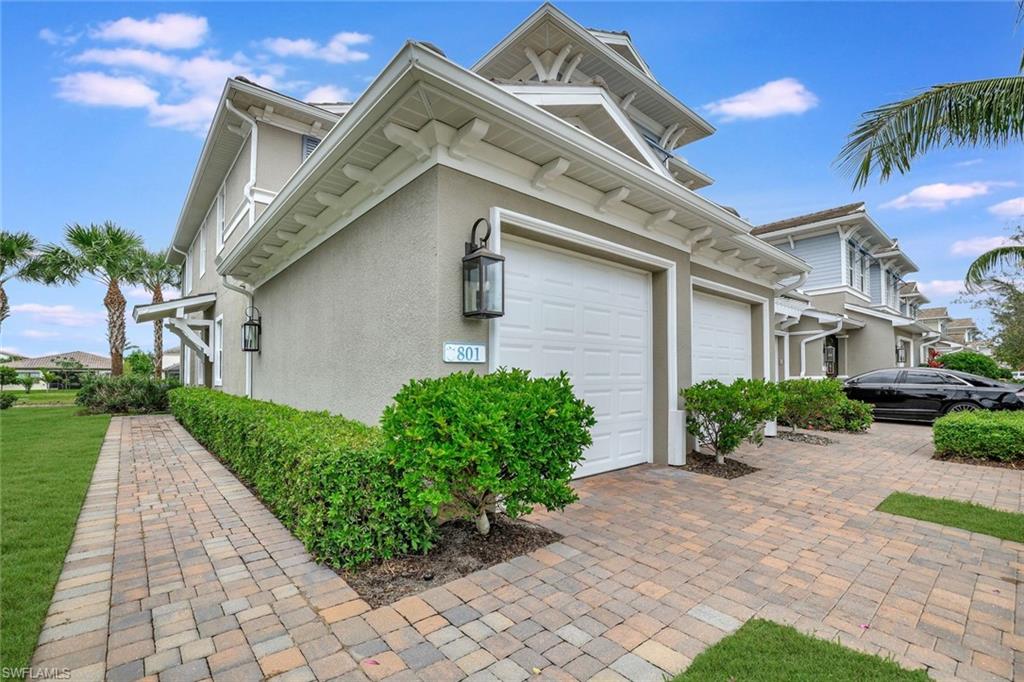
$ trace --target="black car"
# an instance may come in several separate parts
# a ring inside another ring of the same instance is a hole
[[[851,398],[873,404],[876,418],[930,421],[949,412],[978,409],[1024,409],[1024,387],[962,372],[939,368],[918,367],[874,370],[848,379],[844,385],[846,394]]]

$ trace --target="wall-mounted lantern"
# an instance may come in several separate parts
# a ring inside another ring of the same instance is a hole
[[[473,224],[470,241],[465,244],[465,255],[462,261],[463,295],[463,316],[471,318],[484,319],[500,317],[504,315],[504,257],[487,249],[487,242],[491,234],[491,226],[486,218],[480,218]],[[486,233],[478,242],[476,232],[481,223],[486,225]]]
[[[261,314],[257,307],[250,307],[246,309],[246,320],[242,326],[242,352],[260,352],[261,323]]]
[[[898,366],[903,366],[906,362],[906,347],[902,344],[897,344],[895,349],[896,353],[896,362]]]

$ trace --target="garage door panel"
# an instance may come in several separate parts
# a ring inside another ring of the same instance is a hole
[[[738,378],[750,378],[752,369],[751,338],[751,310],[748,304],[713,295],[695,292],[693,298],[692,323],[692,368],[693,382],[698,383],[710,379],[717,379],[727,384]]]
[[[609,263],[579,257],[509,239],[503,247],[509,279],[508,300],[518,304],[507,306],[507,315],[499,320],[498,364],[529,369],[537,376],[554,376],[564,370],[569,374],[576,393],[594,407],[597,424],[592,431],[593,443],[576,475],[587,475],[649,461],[651,436],[650,347],[650,277]]]

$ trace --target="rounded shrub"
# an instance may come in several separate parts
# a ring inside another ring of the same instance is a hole
[[[936,452],[941,455],[950,455],[1010,462],[1024,463],[1024,411],[999,411],[977,410],[951,413],[936,420],[933,426],[933,439]]]
[[[823,430],[858,432],[867,430],[873,422],[873,407],[869,404],[848,398],[844,391],[842,382],[836,379],[801,378],[781,381],[779,387],[782,394],[782,408],[779,415],[779,422],[789,426],[794,430],[800,428]]]
[[[940,366],[952,370],[959,371],[995,379],[1002,379],[1003,371],[992,358],[977,352],[967,351],[960,351],[952,353],[938,355],[936,359]]]
[[[724,463],[724,457],[733,452],[745,441],[760,445],[763,441],[764,422],[777,418],[782,405],[782,397],[776,385],[762,380],[737,379],[728,385],[712,378],[681,391],[687,413],[687,431],[701,443],[712,447],[718,463]]]
[[[401,484],[413,501],[441,516],[474,519],[481,534],[489,533],[488,511],[501,506],[511,518],[529,513],[537,503],[548,509],[561,509],[578,498],[568,482],[591,442],[590,429],[595,423],[593,408],[575,396],[566,373],[550,378],[532,378],[526,370],[500,370],[492,374],[456,373],[444,377],[409,381],[385,410],[381,421],[387,455],[401,473]]]

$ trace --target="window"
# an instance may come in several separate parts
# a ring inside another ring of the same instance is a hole
[[[193,246],[190,246],[187,252],[184,265],[184,276],[183,278],[184,290],[186,294],[190,294],[192,290],[192,274],[194,255]]]
[[[902,383],[907,384],[928,385],[962,384],[960,382],[947,375],[941,373],[916,370],[908,370],[904,376]]]
[[[880,370],[863,375],[855,380],[855,384],[890,384],[895,383],[900,371],[901,370]]]
[[[847,279],[850,286],[859,291],[863,292],[867,292],[868,272],[869,262],[866,254],[857,246],[852,242],[847,242]]]
[[[223,248],[225,236],[224,232],[225,228],[225,211],[224,202],[225,198],[223,185],[219,191],[215,201],[216,223],[217,248],[218,252]]]
[[[855,276],[855,259],[856,251],[855,246],[851,243],[847,243],[847,282],[851,287],[854,286]]]
[[[206,247],[205,224],[200,227],[198,237],[199,247],[198,251],[199,263],[199,277],[201,278],[205,275],[206,265]]]
[[[222,386],[223,362],[223,315],[218,315],[215,319],[215,323],[213,333],[213,349],[214,353],[213,364],[213,380],[215,386]]]
[[[318,145],[321,140],[310,136],[302,135],[302,160],[304,161],[311,155]]]

